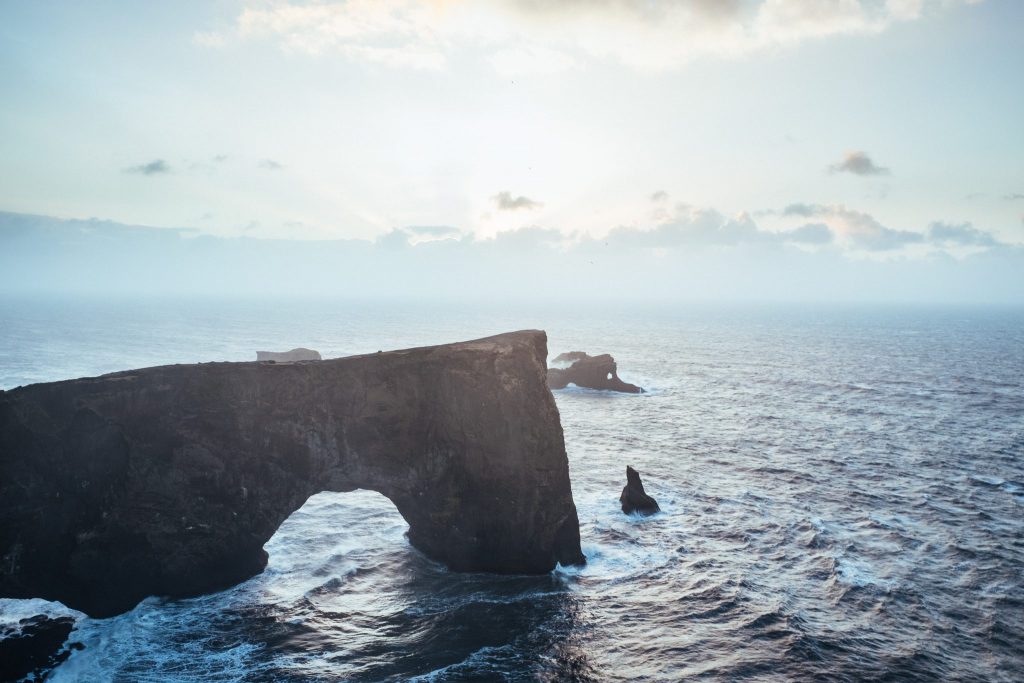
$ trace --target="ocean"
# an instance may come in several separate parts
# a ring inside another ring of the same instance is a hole
[[[547,330],[550,356],[573,350],[614,354],[622,378],[649,390],[640,396],[571,388],[557,392],[587,565],[536,576],[458,575],[427,559],[409,545],[404,521],[386,498],[372,491],[315,495],[288,519],[267,545],[267,571],[227,591],[185,600],[148,599],[129,613],[102,621],[79,615],[72,638],[86,645],[50,673],[52,681],[521,681],[808,681],[1024,681],[1024,309],[889,306],[705,305],[602,305],[598,302],[552,301],[537,305],[407,303],[321,300],[41,299],[0,301],[0,388],[169,363],[255,360],[255,351],[307,346],[329,357],[465,340],[528,327]],[[628,464],[638,469],[663,512],[644,518],[622,514],[618,501]],[[0,625],[37,612],[68,613],[60,604],[0,599]]]

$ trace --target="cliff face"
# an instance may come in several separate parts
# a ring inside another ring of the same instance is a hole
[[[539,331],[523,331],[469,342],[299,364],[229,363],[165,366],[19,388],[0,395],[0,596],[52,598],[96,617],[124,612],[148,595],[188,596],[231,586],[263,570],[267,560],[263,545],[286,518],[316,492],[370,489],[389,497],[409,524],[409,539],[418,550],[456,570],[538,574],[583,559],[559,415],[546,383],[546,335]]]

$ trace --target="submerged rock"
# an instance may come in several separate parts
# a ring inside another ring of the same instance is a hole
[[[279,352],[257,351],[257,361],[271,361],[281,363],[303,361],[317,361],[321,360],[321,355],[315,350],[299,347],[286,352]]]
[[[631,467],[626,467],[627,483],[620,496],[620,501],[623,512],[630,514],[635,512],[644,515],[650,515],[660,511],[657,501],[645,492],[639,473]]]
[[[584,352],[575,351],[561,354],[555,358],[552,362],[572,362],[568,368],[548,368],[548,384],[551,389],[563,389],[571,383],[579,387],[628,393],[644,393],[641,387],[622,381],[617,374],[617,365],[612,356],[607,353],[592,357]]]
[[[72,649],[83,649],[83,644],[76,642],[64,645],[74,626],[74,619],[70,617],[51,618],[45,615],[37,616],[21,619],[16,627],[0,628],[0,681],[14,681],[32,677],[31,680],[42,680],[50,670],[68,658]]]
[[[0,391],[0,597],[50,599],[99,618],[125,612],[149,595],[189,596],[232,586],[262,571],[268,560],[263,547],[284,520],[316,492],[370,489],[388,497],[409,524],[408,539],[418,550],[454,570],[541,574],[562,565],[584,563],[558,410],[546,383],[546,334],[541,331],[523,331],[467,342],[304,363],[211,363],[157,367]]]

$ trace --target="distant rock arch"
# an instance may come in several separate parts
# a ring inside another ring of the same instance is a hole
[[[148,595],[188,596],[231,586],[263,570],[267,559],[263,546],[284,520],[314,493],[365,488],[387,495],[409,524],[409,539],[418,550],[456,570],[532,574],[583,561],[559,414],[546,383],[546,334],[526,330],[469,342],[329,360],[311,364],[223,363],[166,366],[19,388],[0,395],[0,597],[46,597],[100,618],[126,611]]]
[[[561,354],[553,359],[553,363],[569,363],[569,367],[552,367],[547,370],[547,380],[551,389],[562,389],[573,383],[579,387],[628,393],[644,393],[644,388],[622,381],[617,374],[617,365],[613,357],[607,353],[593,356],[581,351],[574,351]]]

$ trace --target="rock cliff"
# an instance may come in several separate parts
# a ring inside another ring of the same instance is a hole
[[[419,550],[455,570],[542,574],[556,565],[584,562],[558,411],[546,383],[546,335],[539,331],[524,331],[468,342],[298,364],[218,363],[156,367],[89,378],[27,386],[0,394],[0,597],[52,599],[100,618],[126,611],[148,595],[188,596],[231,586],[263,570],[268,558],[262,547],[285,519],[316,492],[370,489],[389,497],[409,524],[409,542]]]

